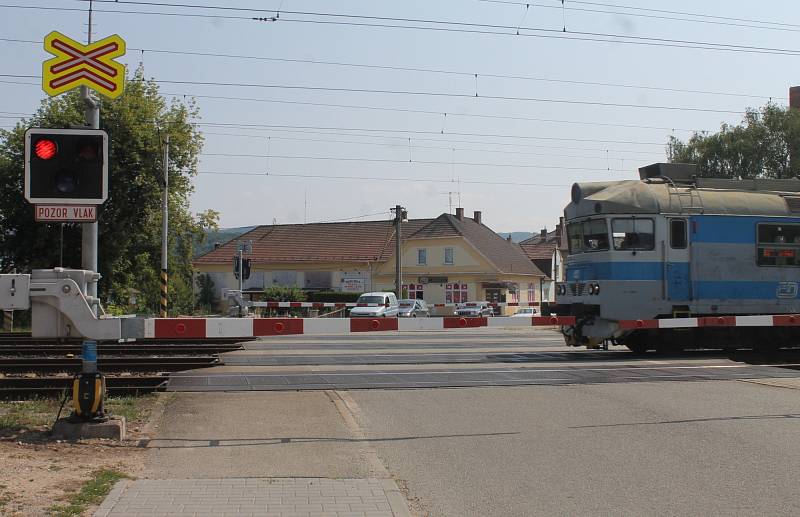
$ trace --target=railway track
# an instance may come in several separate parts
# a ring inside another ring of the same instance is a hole
[[[167,373],[214,366],[220,363],[217,354],[240,349],[242,338],[213,338],[209,339],[175,339],[165,340],[145,339],[132,342],[98,342],[98,366],[106,376],[108,393],[113,394],[142,393],[163,390],[169,378]],[[71,387],[72,375],[81,370],[81,341],[74,339],[36,339],[25,333],[9,334],[0,334],[0,398],[28,395],[56,394]]]
[[[0,399],[32,395],[50,396],[57,395],[72,388],[72,376],[40,376],[38,377],[22,377],[0,378]],[[106,386],[108,394],[115,395],[133,395],[165,390],[169,377],[165,375],[142,375],[138,376],[106,376]]]
[[[151,356],[133,357],[99,357],[98,364],[102,373],[125,372],[167,372],[187,370],[208,367],[219,364],[219,358],[215,355],[199,355],[201,356],[176,357],[172,356],[164,357]],[[81,368],[81,358],[69,358],[37,357],[35,358],[0,358],[0,372],[9,373],[78,373]]]

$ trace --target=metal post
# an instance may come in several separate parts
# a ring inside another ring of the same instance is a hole
[[[395,233],[396,231],[395,240],[395,253],[396,267],[395,276],[396,274],[395,284],[397,297],[401,299],[402,295],[401,289],[402,287],[402,259],[401,254],[402,242],[401,244],[402,236],[402,229],[403,207],[400,205],[396,205],[394,209],[395,213]]]
[[[82,269],[98,272],[98,222],[82,223]],[[84,111],[86,123],[91,129],[99,129],[99,103],[90,95],[89,90],[86,86],[80,86],[80,96],[84,103]],[[91,281],[87,283],[87,295],[96,299],[98,290],[97,282]],[[98,310],[96,306],[93,306],[93,310],[97,315]]]
[[[240,318],[243,314],[242,307],[243,302],[244,304],[243,289],[243,245],[240,242],[238,252],[238,284],[240,296],[240,302],[238,310]]]
[[[164,141],[163,170],[162,216],[162,239],[161,262],[161,283],[160,316],[166,319],[168,312],[168,233],[169,223],[168,218],[169,184],[168,180],[169,162],[169,146],[170,142],[169,135],[166,135]]]

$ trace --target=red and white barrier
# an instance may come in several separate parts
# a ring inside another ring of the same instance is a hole
[[[633,330],[644,329],[690,328],[711,327],[760,327],[783,326],[800,326],[800,314],[784,314],[782,315],[757,315],[735,316],[719,316],[684,318],[654,319],[624,320],[619,321],[620,328]]]
[[[375,307],[384,306],[383,304],[361,303],[354,303],[350,302],[346,303],[324,302],[279,302],[271,301],[269,302],[253,302],[249,304],[251,307],[266,308],[310,308],[314,309],[329,308]],[[541,304],[538,302],[499,302],[497,303],[488,303],[489,306],[496,307],[537,307]],[[429,307],[474,307],[479,305],[478,302],[467,302],[465,303],[446,303],[428,304]]]
[[[432,318],[158,318],[144,320],[144,338],[171,339],[197,339],[221,337],[236,338],[299,334],[342,334],[368,332],[436,330],[483,327],[518,327],[571,325],[575,323],[575,318],[570,316],[553,316],[549,317],[454,317]]]

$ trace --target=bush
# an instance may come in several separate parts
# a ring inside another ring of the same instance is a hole
[[[262,296],[264,301],[303,302],[301,301],[306,301],[306,295],[300,288],[294,287],[270,287],[265,289]]]
[[[314,292],[308,293],[307,297],[308,301],[315,302],[342,303],[349,303],[356,302],[358,298],[362,293],[338,292],[332,291],[320,291],[318,292]]]

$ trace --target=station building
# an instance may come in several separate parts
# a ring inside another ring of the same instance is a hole
[[[395,226],[393,220],[273,225],[262,225],[196,258],[194,264],[197,274],[208,274],[221,296],[223,290],[239,288],[233,272],[233,264],[239,242],[252,242],[250,278],[243,283],[245,293],[259,293],[271,286],[296,287],[308,291],[331,291],[359,293],[373,291],[393,291],[395,278]],[[465,217],[463,208],[458,208],[455,214],[443,214],[433,219],[413,219],[402,223],[402,267],[404,296],[423,299],[430,304],[457,303],[485,300],[493,302],[540,302],[545,274],[530,261],[519,245],[503,238],[482,223],[481,212],[475,211],[472,218]]]

